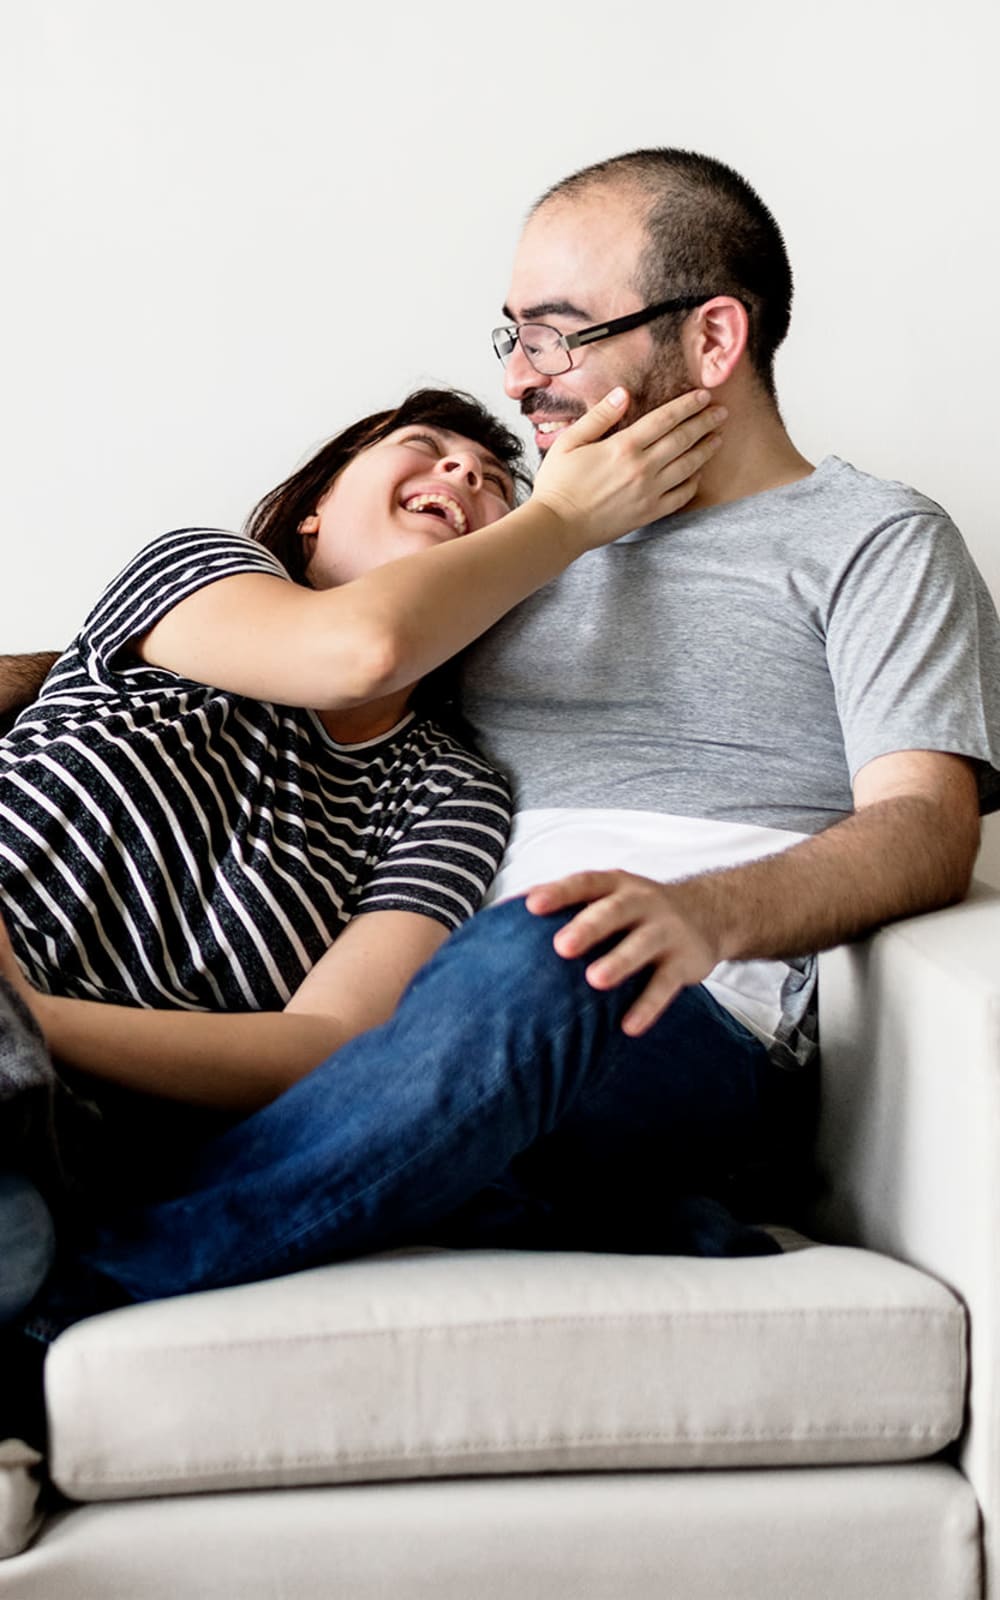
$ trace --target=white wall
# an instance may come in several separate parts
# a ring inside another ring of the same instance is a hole
[[[511,0],[494,14],[458,3],[351,6],[305,0],[0,0],[0,131],[7,170],[3,182],[0,526],[5,529],[0,649],[57,647],[74,630],[99,585],[144,538],[187,521],[236,525],[255,498],[341,423],[425,378],[458,383],[504,405],[487,335],[504,296],[511,246],[527,202],[548,183],[587,161],[645,143],[679,143],[722,156],[753,180],[784,226],[798,279],[797,316],[779,371],[785,414],[798,445],[815,458],[833,449],[868,469],[914,481],[953,510],[995,592],[1000,594],[994,377],[998,364],[997,124],[993,75],[1000,37],[996,0],[839,0],[718,0],[710,7],[659,0],[537,5]],[[984,866],[1000,882],[1000,830],[992,823]]]

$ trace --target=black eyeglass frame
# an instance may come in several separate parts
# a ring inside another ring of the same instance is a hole
[[[532,368],[545,376],[555,376],[572,369],[571,350],[633,329],[671,312],[694,309],[716,296],[712,294],[698,294],[672,298],[641,309],[633,313],[585,328],[575,333],[561,334],[559,330],[545,323],[530,321],[520,324],[506,324],[494,329],[491,336],[495,353],[502,364],[506,365],[520,339],[520,330],[524,327],[544,327],[556,336],[556,348],[562,349],[567,354],[567,365],[549,374],[538,368],[522,344],[522,351]],[[740,300],[749,315],[751,308],[747,303]]]

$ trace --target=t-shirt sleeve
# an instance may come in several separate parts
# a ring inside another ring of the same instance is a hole
[[[119,657],[126,644],[147,632],[181,600],[221,578],[249,573],[263,573],[291,581],[285,568],[267,549],[243,535],[212,529],[187,529],[162,535],[142,549],[106,589],[84,625],[77,642],[86,671],[97,682],[107,682],[117,667],[129,664]]]
[[[510,831],[512,804],[507,780],[484,762],[470,755],[443,760],[434,775],[433,788],[438,792],[432,804],[415,806],[404,826],[373,871],[355,907],[355,914],[381,910],[404,910],[426,915],[454,930],[478,909],[498,870]]]
[[[873,758],[898,751],[922,749],[967,756],[977,764],[982,812],[1000,808],[1000,626],[995,605],[957,529],[944,513],[927,511],[887,520],[855,551],[834,587],[827,623],[827,650],[851,777]]]

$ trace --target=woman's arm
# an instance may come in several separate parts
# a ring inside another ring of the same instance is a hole
[[[447,929],[430,918],[410,911],[369,912],[352,921],[306,978],[283,1012],[216,1014],[150,1010],[40,994],[23,978],[0,920],[0,973],[17,988],[36,1016],[53,1056],[87,1073],[151,1095],[246,1113],[269,1102],[358,1034],[388,1020],[409,980],[447,938]]]
[[[668,403],[609,439],[600,437],[621,415],[621,406],[604,400],[563,433],[547,454],[530,501],[478,532],[383,565],[340,587],[318,592],[258,573],[220,579],[179,602],[135,645],[144,660],[192,679],[253,698],[329,711],[359,705],[409,686],[471,642],[516,604],[561,572],[583,552],[680,508],[694,493],[699,469],[714,451],[719,417],[706,409],[707,393],[703,390]]]

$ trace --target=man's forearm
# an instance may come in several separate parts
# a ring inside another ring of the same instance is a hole
[[[39,652],[10,655],[0,655],[0,716],[17,711],[35,699],[46,677],[58,658],[58,652]]]
[[[874,757],[854,778],[855,813],[826,831],[787,850],[752,863],[664,883],[619,870],[574,873],[529,891],[526,904],[532,914],[547,915],[577,906],[574,916],[554,934],[554,949],[566,959],[586,956],[604,941],[618,940],[587,966],[586,979],[596,988],[612,988],[646,968],[650,980],[621,1023],[627,1035],[640,1035],[653,1025],[683,988],[703,981],[721,961],[798,958],[861,936],[887,922],[959,901],[967,892],[979,842],[979,798],[973,761],[950,753],[915,750]]]
[[[885,923],[959,901],[967,893],[978,844],[978,828],[958,827],[938,801],[907,795],[869,805],[828,830],[780,854],[689,881],[689,893],[708,899],[710,920],[718,931],[720,960],[800,957],[861,936]],[[682,900],[687,885],[676,885]]]

